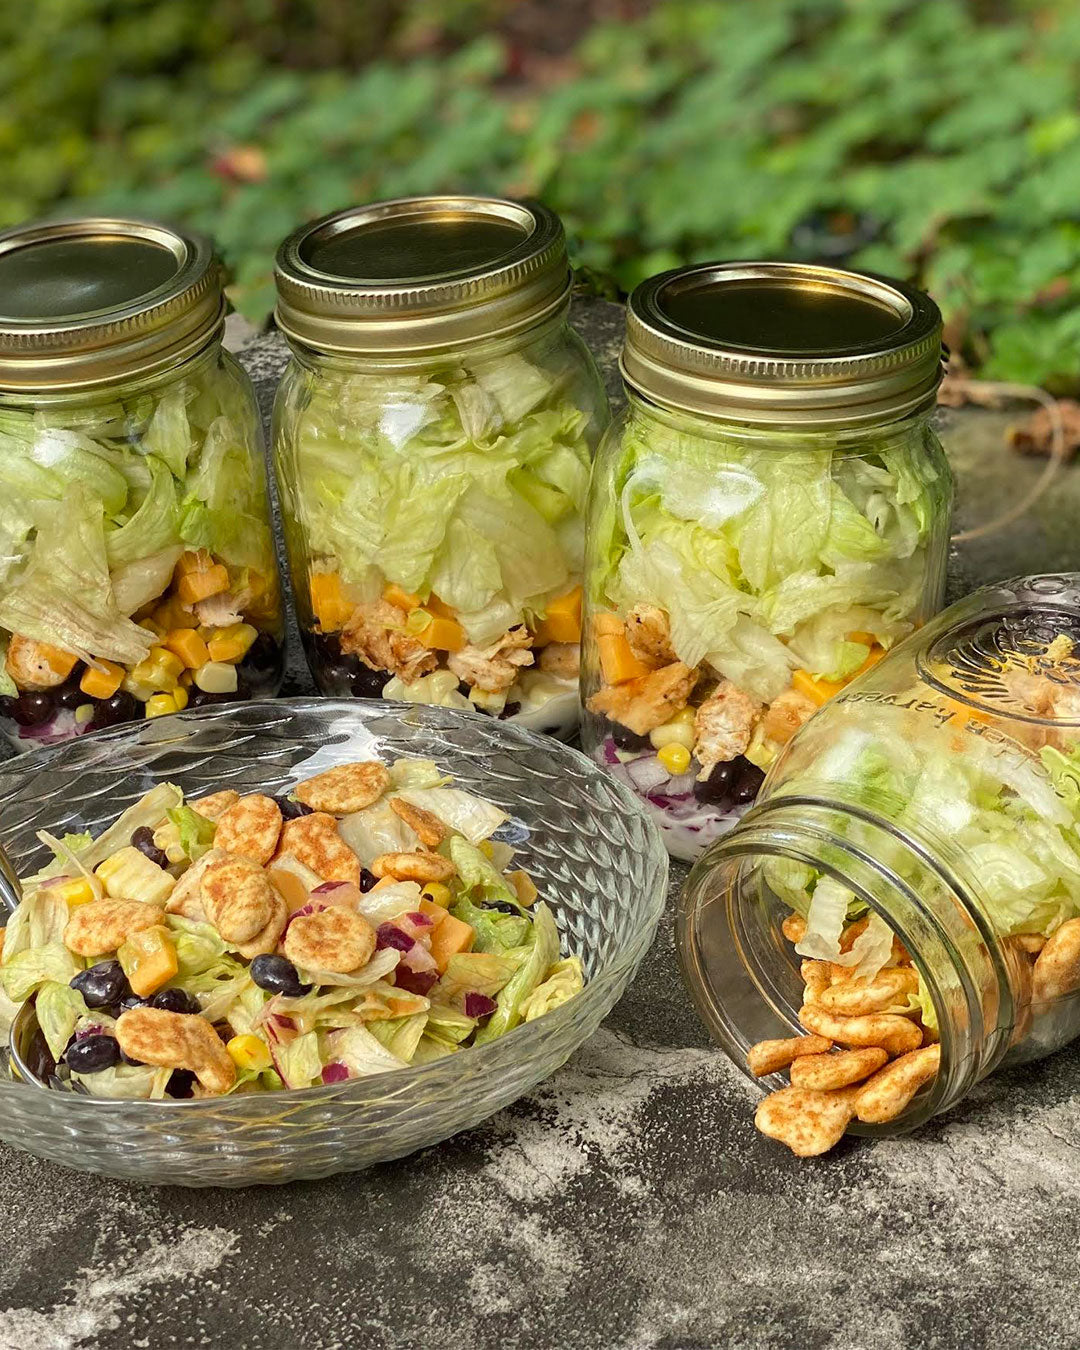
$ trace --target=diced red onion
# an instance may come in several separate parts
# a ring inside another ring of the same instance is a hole
[[[435,927],[434,920],[429,916],[420,912],[409,912],[404,917],[411,924],[418,928],[426,929]]]
[[[379,925],[376,935],[376,950],[390,947],[404,953],[409,951],[415,945],[415,940],[394,923],[386,922]]]
[[[307,904],[294,911],[288,916],[285,927],[282,933],[282,939],[293,921],[298,918],[320,912],[332,907],[329,903],[316,902]]]
[[[395,986],[403,990],[421,996],[426,996],[439,979],[437,970],[419,971],[411,970],[400,962],[394,972]]]
[[[339,1083],[348,1080],[350,1076],[350,1071],[344,1063],[335,1061],[324,1066],[322,1070],[322,1081],[324,1085]]]
[[[415,972],[429,971],[437,968],[437,963],[428,949],[419,942],[415,942],[402,956],[398,966],[403,965]]]
[[[88,1038],[106,1034],[104,1025],[99,1024],[94,1024],[75,1031],[75,1041],[81,1041]]]
[[[626,766],[629,777],[639,792],[649,793],[669,783],[670,775],[654,754],[629,762]]]
[[[488,995],[476,992],[470,992],[465,994],[464,1009],[466,1016],[477,1018],[483,1018],[495,1012],[497,1005],[496,1001]]]
[[[612,765],[620,763],[617,748],[613,739],[609,737],[602,744],[603,764]]]
[[[362,892],[359,887],[350,882],[331,881],[323,883],[311,890],[311,895],[336,906],[353,906],[360,900]]]

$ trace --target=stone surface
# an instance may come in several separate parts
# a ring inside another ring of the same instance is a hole
[[[582,1347],[833,1346],[862,1350],[1019,1344],[1071,1347],[1080,1342],[1080,1316],[1066,1276],[1080,1235],[1080,1049],[993,1078],[958,1109],[912,1136],[874,1143],[850,1140],[827,1158],[802,1163],[752,1130],[753,1088],[706,1039],[683,995],[676,966],[670,908],[641,974],[602,1030],[554,1079],[480,1128],[402,1162],[330,1181],[248,1192],[154,1191],[72,1174],[0,1147],[7,1256],[0,1270],[0,1350],[77,1350],[183,1345],[328,1350],[334,1347],[464,1346],[469,1350]],[[1069,473],[1030,515],[995,538],[962,546],[953,562],[950,591],[1021,571],[1079,566],[1080,477]],[[1003,415],[965,412],[947,431],[966,525],[1013,500],[1039,468],[1002,450]],[[615,306],[580,307],[576,318],[611,370],[621,319]],[[266,395],[283,359],[277,339],[260,337],[242,353]],[[295,663],[289,687],[309,688]],[[686,874],[675,866],[672,895]]]

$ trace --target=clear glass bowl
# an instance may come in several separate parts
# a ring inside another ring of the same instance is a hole
[[[591,1035],[622,994],[652,941],[665,896],[667,857],[658,833],[629,792],[576,751],[518,727],[442,708],[373,702],[307,699],[224,706],[125,726],[13,761],[0,774],[0,838],[22,875],[43,860],[35,831],[97,831],[157,782],[170,781],[195,794],[223,787],[278,792],[299,778],[335,763],[377,755],[432,757],[466,788],[481,793],[529,827],[518,854],[556,915],[565,951],[581,955],[588,980],[582,995],[493,1043],[429,1065],[309,1090],[185,1102],[103,1102],[41,1088],[0,1073],[0,1138],[54,1162],[123,1179],[188,1186],[237,1186],[316,1178],[400,1157],[478,1124],[550,1075]]]

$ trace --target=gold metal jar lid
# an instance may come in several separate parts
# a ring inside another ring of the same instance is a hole
[[[779,262],[707,263],[666,272],[645,281],[631,294],[621,368],[628,384],[647,399],[672,409],[751,424],[852,426],[893,420],[932,404],[942,372],[941,315],[932,299],[907,284],[878,276],[829,267]]]
[[[147,376],[180,362],[203,347],[222,326],[225,311],[220,270],[208,239],[155,223],[123,219],[87,218],[25,225],[0,233],[0,392],[57,394]]]
[[[564,233],[559,217],[541,204],[484,197],[429,196],[383,201],[331,215],[299,228],[281,244],[276,260],[277,324],[291,340],[326,353],[368,355],[450,349],[486,337],[502,337],[540,321],[566,304],[571,284]]]

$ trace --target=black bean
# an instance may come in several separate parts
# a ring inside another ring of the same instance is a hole
[[[157,847],[154,842],[154,832],[149,826],[142,826],[135,830],[131,837],[131,844],[146,857],[160,867],[164,868],[168,867],[168,858],[164,851]]]
[[[201,1006],[190,994],[178,988],[160,990],[150,998],[150,1007],[184,1015],[197,1015],[201,1013]]]
[[[13,701],[7,713],[19,726],[29,727],[43,725],[55,714],[56,710],[48,691],[26,691]]]
[[[300,997],[310,991],[312,986],[301,983],[296,967],[286,957],[275,955],[260,955],[255,957],[251,963],[249,970],[252,979],[256,985],[272,993],[279,993],[288,997]]]
[[[88,1008],[100,1008],[117,1004],[131,994],[126,975],[117,959],[100,962],[76,975],[70,982],[71,987],[81,993]]]
[[[89,1074],[102,1071],[115,1066],[120,1060],[120,1048],[116,1038],[103,1034],[88,1036],[69,1045],[64,1055],[64,1059],[71,1071],[83,1074]]]
[[[628,751],[637,751],[652,748],[649,736],[636,733],[629,728],[617,722],[612,722],[610,726],[610,733],[615,746],[620,749]]]

